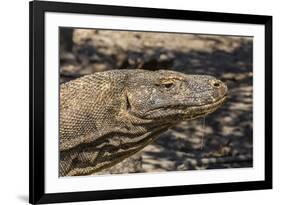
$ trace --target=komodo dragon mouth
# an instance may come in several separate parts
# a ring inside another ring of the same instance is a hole
[[[60,158],[60,165],[59,176],[67,176],[88,175],[105,169],[111,167],[141,150],[156,139],[158,135],[164,132],[170,127],[182,121],[190,120],[207,115],[219,108],[226,99],[227,93],[227,86],[222,82],[214,77],[206,75],[189,75],[173,71],[165,70],[152,71],[135,69],[136,70],[128,70],[124,69],[99,72],[70,81],[60,86],[60,136],[59,140]]]
[[[213,112],[219,108],[225,101],[227,99],[227,95],[225,95],[221,97],[221,98],[214,102],[206,104],[201,105],[193,106],[188,107],[184,105],[179,106],[175,106],[161,107],[151,110],[145,113],[145,117],[150,116],[153,114],[151,113],[156,113],[162,110],[163,111],[165,111],[164,115],[163,112],[160,117],[169,116],[173,115],[170,113],[176,113],[177,115],[182,114],[183,116],[182,120],[190,120],[205,116]],[[157,118],[157,114],[154,114],[153,118]]]

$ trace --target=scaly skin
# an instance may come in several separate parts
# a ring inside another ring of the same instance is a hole
[[[182,121],[189,120],[204,116],[214,111],[222,105],[226,98],[227,92],[227,88],[225,84],[213,77],[204,75],[188,75],[174,71],[164,70],[155,71],[139,70],[115,70],[97,73],[85,76],[61,85],[60,92],[60,176],[88,175],[110,167],[118,163],[139,151],[152,142],[161,133],[165,131],[170,127]]]

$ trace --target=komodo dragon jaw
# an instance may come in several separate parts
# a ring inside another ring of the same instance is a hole
[[[227,88],[225,84],[213,77],[205,75],[188,75],[178,72],[165,70],[153,71],[141,70],[137,69],[133,70],[124,70],[126,69],[101,72],[79,78],[60,86],[60,165],[59,176],[88,175],[113,166],[139,151],[156,139],[158,135],[164,132],[170,127],[182,121],[194,119],[208,114],[216,110],[222,105],[226,98],[227,92]]]

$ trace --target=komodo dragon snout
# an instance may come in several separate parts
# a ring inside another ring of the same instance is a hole
[[[174,71],[162,70],[157,71],[139,70],[127,70],[125,69],[100,72],[82,77],[64,84],[60,86],[60,136],[59,140],[60,158],[60,176],[85,175],[91,174],[113,166],[139,151],[155,140],[158,135],[179,122],[185,120],[189,120],[204,116],[214,111],[222,105],[226,98],[227,92],[227,86],[222,82],[213,77],[205,75],[188,75]]]

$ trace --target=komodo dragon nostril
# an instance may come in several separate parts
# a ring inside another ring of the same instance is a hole
[[[212,86],[216,88],[222,87],[221,86],[221,82],[217,80],[212,80],[211,83]]]

